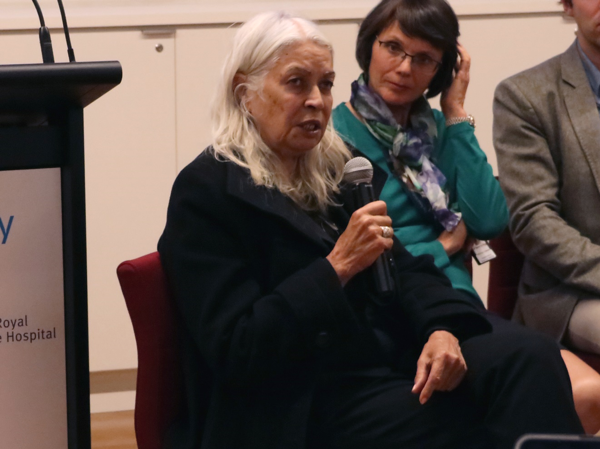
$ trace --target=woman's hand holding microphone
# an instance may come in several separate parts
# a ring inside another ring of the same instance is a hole
[[[393,244],[391,227],[392,221],[388,215],[386,203],[382,201],[374,201],[356,210],[353,214],[346,229],[341,235],[332,251],[327,258],[338,275],[343,286],[358,273],[372,265],[383,252],[392,248]]]

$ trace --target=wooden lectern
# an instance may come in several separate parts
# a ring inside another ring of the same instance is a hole
[[[50,322],[35,311],[43,309],[43,293],[30,286],[44,285],[45,273],[55,270],[57,266],[38,267],[28,262],[25,266],[37,270],[30,280],[22,265],[19,271],[0,270],[0,353],[3,365],[8,363],[5,353],[17,359],[5,374],[6,378],[20,380],[52,395],[56,389],[43,386],[49,375],[43,367],[14,376],[10,373],[19,372],[18,363],[29,363],[32,358],[39,362],[60,336],[60,346],[64,345],[66,418],[62,412],[67,429],[56,429],[66,433],[60,437],[68,440],[68,449],[90,449],[90,424],[86,250],[86,235],[83,109],[121,82],[122,74],[120,62],[107,62],[41,64],[0,66],[0,176],[27,172],[34,176],[52,169],[56,179],[59,229],[62,224],[62,260],[50,259],[58,266],[62,265],[63,285],[58,288],[64,298],[64,330]],[[0,219],[5,219],[2,228],[5,237],[0,249],[0,260],[19,259],[23,251],[18,247],[19,238],[26,244],[36,238],[31,224],[27,224],[30,216],[28,212],[14,212],[21,199],[9,196],[15,194],[4,183],[0,185]],[[2,408],[22,407],[33,412],[36,408],[36,400],[20,399],[16,392]],[[39,421],[27,423],[28,413],[19,412],[19,423],[23,421],[31,433],[39,432],[45,423]],[[25,304],[18,291],[23,286],[24,296],[35,298],[36,304],[30,307]],[[2,391],[18,391],[17,387],[3,384]],[[44,258],[47,253],[41,247],[39,255],[27,256]],[[15,436],[16,441],[26,441],[29,435]],[[30,204],[30,211],[43,205]],[[17,283],[15,277],[25,278]],[[7,301],[14,301],[16,305],[10,305]],[[52,435],[45,435],[49,442]]]

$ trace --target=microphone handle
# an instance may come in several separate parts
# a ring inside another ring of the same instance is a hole
[[[39,30],[39,37],[42,55],[43,63],[55,63],[53,52],[51,39],[49,30],[46,26],[42,26]]]
[[[373,273],[373,277],[377,294],[382,297],[386,297],[391,296],[394,292],[394,286],[393,279],[391,274],[390,265],[386,251],[377,258],[371,269]],[[372,185],[368,183],[359,183],[354,186],[353,190],[355,205],[357,209],[371,202],[375,201]]]

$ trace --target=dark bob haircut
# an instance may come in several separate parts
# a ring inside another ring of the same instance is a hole
[[[442,63],[429,85],[426,95],[429,98],[434,97],[450,86],[453,79],[453,71],[458,57],[457,42],[459,31],[458,20],[450,5],[444,0],[382,0],[367,16],[362,23],[358,34],[356,52],[356,58],[360,67],[366,75],[368,75],[373,45],[377,36],[390,25],[397,22],[401,31],[406,35],[412,38],[418,38],[426,41],[443,52]]]

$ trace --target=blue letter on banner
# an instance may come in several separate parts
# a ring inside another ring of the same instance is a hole
[[[14,216],[10,216],[7,226],[5,227],[0,217],[0,230],[2,233],[3,238],[2,240],[2,244],[5,244],[8,238],[9,233],[13,222]]]

